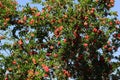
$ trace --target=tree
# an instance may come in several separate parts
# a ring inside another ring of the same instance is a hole
[[[114,0],[57,0],[47,0],[43,1],[39,0],[33,0],[32,3],[37,3],[43,6],[42,11],[35,7],[32,7],[28,4],[22,7],[22,11],[18,9],[19,5],[16,1],[12,0],[4,0],[0,2],[0,18],[3,20],[0,20],[0,28],[3,33],[0,37],[0,41],[8,39],[10,41],[1,45],[1,50],[2,50],[0,55],[1,59],[0,70],[1,71],[0,76],[1,79],[12,80],[43,80],[48,78],[51,80],[56,77],[59,80],[66,80],[71,77],[72,78],[80,80],[99,80],[108,79],[110,74],[119,66],[119,63],[117,62],[113,64],[111,63],[111,59],[116,59],[120,60],[120,57],[114,57],[114,51],[115,53],[120,45],[120,22],[117,18],[117,12],[110,11],[114,4]],[[3,50],[8,51],[9,55],[7,56],[3,55]]]

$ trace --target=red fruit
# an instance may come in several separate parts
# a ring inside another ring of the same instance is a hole
[[[51,53],[46,53],[46,56],[51,56]]]
[[[63,28],[63,26],[59,26],[61,27],[55,29],[54,33],[57,38],[60,36]]]
[[[76,44],[76,40],[71,41],[74,43],[72,44]]]
[[[100,34],[103,32],[100,30],[98,30],[97,33]]]
[[[33,64],[36,64],[36,60],[33,58],[32,60]]]
[[[84,43],[83,46],[86,47],[89,45],[86,43]]]
[[[5,25],[3,26],[7,26],[7,22],[2,23]]]
[[[97,28],[93,28],[93,32],[96,33],[98,31]]]
[[[40,16],[40,12],[38,12],[34,15],[37,17]]]
[[[74,35],[77,39],[79,36],[80,35],[76,33],[78,32],[74,31]]]
[[[69,17],[65,14],[64,17],[65,18]]]
[[[34,70],[32,69],[27,71],[29,75],[33,75],[34,74]]]
[[[69,72],[67,70],[63,70],[64,75],[67,75],[65,76],[70,77],[71,76]]]
[[[87,36],[86,34],[85,39],[88,40],[89,38],[88,34]]]
[[[84,22],[84,26],[87,26],[89,24],[86,22]]]
[[[112,48],[108,48],[108,51],[112,51]]]
[[[79,54],[78,60],[81,60],[83,57],[82,53],[80,56]]]
[[[104,49],[107,49],[108,48],[106,44],[104,47]]]
[[[85,16],[84,19],[87,20],[88,18],[88,16]]]
[[[26,15],[25,17],[24,15],[23,20],[26,21],[27,19]]]
[[[48,11],[51,11],[52,7],[49,6],[47,7]]]
[[[109,65],[109,68],[112,69],[113,68],[112,65]]]
[[[24,22],[22,19],[20,20],[18,20],[18,24],[23,24]]]
[[[100,0],[95,0],[95,2],[98,2]]]
[[[8,70],[10,73],[13,69],[12,68],[8,68]]]
[[[111,43],[112,42],[108,41],[107,44],[110,45]]]
[[[41,44],[41,48],[45,47],[45,45],[43,44]]]
[[[30,55],[32,55],[32,52],[29,52]]]
[[[54,57],[57,58],[58,56],[58,54],[54,54]]]
[[[79,64],[77,63],[73,64],[76,66],[74,67],[79,67]]]
[[[109,63],[111,60],[111,58],[106,59],[108,60]]]
[[[96,41],[98,40],[93,40],[94,43],[98,42]]]
[[[3,5],[1,1],[0,2],[0,7],[4,6]]]
[[[15,65],[16,63],[15,59],[12,63],[13,64]]]
[[[60,45],[61,44],[59,40],[57,44]]]
[[[80,28],[77,24],[75,27],[76,30],[80,30]]]
[[[44,13],[45,11],[43,8],[41,12]]]
[[[120,21],[119,20],[115,20],[115,23],[119,25],[120,23]]]
[[[44,74],[44,77],[48,77],[48,74]]]
[[[94,12],[95,11],[91,10],[90,13],[93,14]]]
[[[10,19],[11,18],[6,18],[5,20],[7,23]]]
[[[36,51],[32,51],[28,53],[31,55],[37,54],[37,52]]]
[[[104,62],[104,57],[102,56],[100,56],[100,61],[103,62]]]
[[[31,33],[31,37],[34,37],[35,36],[34,33]]]
[[[50,46],[51,51],[54,47],[55,46]]]
[[[108,24],[112,25],[114,23],[111,22]]]
[[[116,39],[117,35],[118,34],[113,34],[113,38],[114,36]]]
[[[60,26],[59,29],[61,32],[63,30],[63,26]]]
[[[97,55],[94,55],[95,60],[97,57]]]
[[[117,33],[117,38],[120,39],[120,32],[118,35]]]
[[[115,2],[113,1],[115,0],[110,0],[111,3]]]
[[[95,11],[95,8],[92,8],[90,12],[92,15]]]
[[[93,11],[95,11],[95,8],[92,8]]]
[[[67,39],[64,39],[64,43],[68,42],[67,41]]]
[[[50,16],[48,15],[50,14],[46,14],[46,17]]]
[[[0,40],[5,39],[5,36],[0,36]]]
[[[51,19],[51,24],[55,23],[56,21],[54,18],[52,21]]]
[[[19,45],[22,45],[23,43],[22,39],[21,38],[18,42]]]
[[[5,78],[5,80],[8,80],[8,78]]]
[[[43,64],[42,63],[42,68],[43,68],[45,72],[49,72],[49,67],[47,65]]]
[[[39,75],[39,72],[37,71],[35,71],[35,75]]]
[[[30,19],[32,20],[28,23],[31,25],[33,25],[35,21],[33,20],[35,19]]]

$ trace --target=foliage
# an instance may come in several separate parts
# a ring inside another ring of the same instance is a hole
[[[70,77],[72,78],[76,78],[79,80],[99,80],[108,79],[110,74],[117,68],[119,63],[117,62],[113,64],[111,63],[111,59],[116,59],[120,60],[120,57],[114,57],[114,54],[117,50],[120,45],[120,22],[117,18],[117,12],[110,11],[114,4],[114,0],[77,0],[79,1],[71,0],[44,0],[46,1],[39,0],[38,4],[43,5],[41,12],[37,7],[32,7],[28,4],[22,7],[22,10],[16,9],[19,5],[13,0],[4,0],[0,2],[0,27],[1,31],[5,32],[6,34],[0,36],[0,41],[7,39],[13,43],[6,43],[1,45],[1,49],[10,51],[8,56],[3,55],[1,51],[0,58],[1,63],[0,68],[0,72],[1,70],[0,77],[1,79],[12,80],[43,80],[48,78],[53,79],[51,78],[56,78],[59,80],[66,80]],[[37,0],[33,0],[33,3],[37,3]]]

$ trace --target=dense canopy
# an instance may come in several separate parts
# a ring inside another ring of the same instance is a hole
[[[113,56],[120,46],[120,21],[117,19],[118,13],[111,10],[114,5],[114,0],[42,0],[31,0],[32,3],[28,3],[24,6],[19,5],[15,0],[0,0],[0,42],[1,40],[0,49],[0,80],[47,80],[45,79],[51,80],[55,79],[60,80],[67,80],[71,78],[79,80],[107,80],[112,72],[119,67],[120,56]],[[38,4],[43,6],[42,10],[36,7],[31,7],[30,4],[34,4],[34,5]],[[118,62],[111,62],[111,59],[116,59]]]

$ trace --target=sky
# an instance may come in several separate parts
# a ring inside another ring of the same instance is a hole
[[[120,0],[115,0],[115,5],[112,9],[113,11],[117,11],[118,13],[118,18],[120,21]]]

